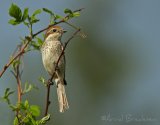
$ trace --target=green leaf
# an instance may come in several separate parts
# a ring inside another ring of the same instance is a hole
[[[50,21],[50,25],[56,24],[55,23],[54,18],[51,18]]]
[[[23,94],[25,94],[29,92],[33,89],[38,89],[38,87],[34,86],[36,85],[30,84],[27,82],[26,82],[24,87]]]
[[[33,41],[31,41],[31,45],[35,50],[39,50],[40,48],[39,44],[37,42]]]
[[[17,5],[12,3],[9,9],[9,15],[14,18],[15,18],[17,22],[21,22],[22,14],[21,10]]]
[[[29,27],[29,23],[27,22],[23,22],[25,26],[26,25],[28,27]]]
[[[22,109],[25,110],[26,110],[25,104],[22,102],[19,104],[18,103],[18,108],[22,110]]]
[[[54,13],[50,10],[46,8],[43,8],[43,11],[52,15],[54,15]]]
[[[5,91],[4,95],[1,100],[7,102],[8,105],[10,105],[10,103],[9,96],[14,93],[14,91],[10,91],[10,88],[7,88]]]
[[[24,103],[25,107],[28,107],[29,105],[28,99],[27,101],[26,99]]]
[[[8,91],[7,97],[10,97],[8,96],[14,93],[14,91],[13,91],[9,92]]]
[[[81,15],[80,14],[79,12],[74,12],[73,15],[73,17],[77,17]]]
[[[8,22],[9,24],[16,25],[20,24],[20,22],[18,22],[14,19],[10,19]]]
[[[27,82],[26,81],[25,86],[23,92],[23,94],[27,93],[33,89],[33,86]]]
[[[8,88],[5,90],[5,94],[3,98],[8,98],[10,95],[14,93],[14,91],[10,91],[10,88]]]
[[[41,40],[38,36],[37,38],[36,36],[37,42],[40,48],[42,46],[43,44],[42,38]]]
[[[44,77],[41,76],[39,79],[40,82],[43,83],[44,86],[47,86],[46,82],[44,78]]]
[[[74,17],[73,14],[74,13],[70,14],[69,15],[69,19],[70,19]]]
[[[29,103],[27,99],[24,103],[25,108],[28,109],[29,107]]]
[[[32,41],[30,42],[31,48],[32,46],[34,50],[40,50],[40,49],[43,44],[43,42],[40,38],[36,37],[37,41]]]
[[[28,122],[28,125],[37,125],[36,120],[30,115],[29,114],[30,122]]]
[[[12,67],[15,68],[21,63],[20,60],[16,60],[12,62]]]
[[[5,96],[7,96],[10,89],[11,88],[6,88],[5,92]]]
[[[28,16],[28,10],[30,9],[26,8],[25,7],[23,14],[22,21],[25,21]]]
[[[31,125],[29,119],[30,121],[29,116],[25,116],[23,119],[23,123],[27,123],[24,125]]]
[[[41,9],[37,9],[39,10],[35,10],[34,13],[33,13],[31,18],[36,16],[37,15],[41,13]]]
[[[33,116],[39,116],[40,114],[40,110],[38,106],[36,105],[31,105],[30,108],[30,110]]]
[[[13,111],[17,111],[18,107],[10,104],[9,106],[12,110]]]
[[[56,20],[55,15],[51,10],[50,10],[46,8],[43,8],[43,11],[49,14],[50,14],[50,25],[54,24],[55,22],[55,18]]]
[[[58,19],[62,19],[63,17],[59,15],[56,15],[55,18]]]
[[[16,116],[13,122],[15,124],[13,125],[18,125],[19,123],[18,122],[18,118]]]
[[[35,23],[39,22],[41,20],[37,19],[33,19],[31,22],[32,24]]]
[[[48,115],[42,118],[39,122],[40,124],[44,124],[48,121],[50,120],[50,116],[51,116],[49,113]]]
[[[64,10],[64,13],[67,14],[72,14],[73,12],[69,9],[68,8]]]
[[[33,24],[34,23],[38,23],[36,22],[41,21],[35,17],[37,15],[41,13],[41,9],[39,9],[35,11],[34,12],[31,17],[28,18],[30,23]]]

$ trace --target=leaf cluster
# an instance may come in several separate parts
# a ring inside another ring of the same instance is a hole
[[[9,14],[12,18],[13,16],[13,19],[10,19],[9,22],[10,24],[15,25],[20,24],[20,23],[25,21],[27,19],[28,15],[28,8],[25,8],[23,12],[23,14],[20,8],[15,4],[12,3],[12,4],[9,10]]]
[[[14,125],[19,125],[17,124],[24,125],[22,124],[29,125],[39,125],[44,124],[50,119],[50,115],[48,115],[39,120],[38,121],[36,117],[40,116],[40,110],[39,106],[35,105],[30,105],[27,99],[25,102],[18,105],[18,107],[20,112],[17,117],[15,117],[14,121]]]

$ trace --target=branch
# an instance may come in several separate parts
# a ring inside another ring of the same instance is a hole
[[[64,17],[64,18],[59,21],[54,23],[55,24],[50,25],[47,27],[41,30],[34,34],[33,33],[33,38],[39,34],[46,30],[50,27],[55,25],[68,21],[65,19],[69,18],[69,13],[68,15]],[[79,9],[72,12],[79,12],[83,10],[85,8],[83,8]]]
[[[27,46],[28,45],[30,41],[27,41],[25,45],[24,43],[24,45],[21,50],[21,51],[18,52],[16,56],[9,61],[3,68],[3,69],[0,73],[0,79],[4,73],[7,69],[14,61],[15,60],[20,56],[24,54],[26,52],[24,51]]]
[[[14,76],[17,82],[17,90],[18,104],[20,104],[22,99],[22,93],[23,95],[22,91],[21,82],[20,69],[20,64],[19,62],[15,68],[14,66],[14,73],[12,70],[12,73]],[[20,111],[18,108],[16,111],[16,116],[18,120],[19,125],[20,125],[20,120],[19,115]],[[17,60],[20,62],[22,55],[22,53],[18,58]],[[19,51],[21,51],[21,49],[22,45],[19,45],[18,49],[19,47]]]
[[[16,68],[16,76],[15,77],[17,81],[17,90],[18,94],[17,92],[18,100],[18,104],[20,104],[22,99],[22,91],[21,82],[19,70],[21,70],[19,68],[20,64],[18,64],[18,66]],[[19,108],[16,112],[16,116],[18,120],[18,123],[20,123],[20,120],[19,115],[20,111]],[[19,56],[18,60],[20,60],[21,56]]]
[[[20,56],[24,54],[26,52],[24,51],[25,49],[32,40],[34,38],[39,34],[46,30],[51,26],[57,25],[57,24],[65,22],[65,20],[70,16],[68,15],[66,16],[64,18],[57,22],[52,25],[50,25],[47,27],[39,31],[34,34],[31,34],[31,36],[28,36],[24,39],[27,41],[22,48],[21,51],[18,52],[16,56],[15,54],[15,57],[8,62],[3,68],[1,72],[0,70],[0,79],[2,76],[8,68],[13,62],[15,60]],[[72,12],[78,12],[83,10],[85,8],[83,8],[79,9]]]
[[[48,113],[48,109],[50,104],[51,103],[49,97],[50,99],[50,89],[51,85],[53,85],[52,79],[53,80],[55,74],[58,67],[59,62],[62,57],[64,54],[64,52],[67,46],[72,39],[79,33],[81,29],[80,28],[76,30],[70,38],[66,41],[62,51],[56,63],[56,64],[53,75],[51,77],[48,81],[47,86],[47,93],[46,104],[45,113],[45,117]]]
[[[73,39],[76,34],[80,32],[80,29],[79,29],[75,32],[74,32],[72,36],[66,41],[62,51],[61,54],[58,59],[55,67],[54,72],[50,80],[52,81],[56,72],[56,71],[58,67],[59,62],[64,53],[65,50],[69,42]]]
[[[21,103],[22,95],[22,89],[21,84],[20,71],[20,64],[18,64],[16,68],[16,75],[15,76],[17,77],[15,77],[17,81],[17,85],[18,95],[18,103],[20,104]],[[19,62],[21,60],[21,56],[22,56],[21,54],[18,58]],[[19,48],[20,50],[21,52],[21,47]]]

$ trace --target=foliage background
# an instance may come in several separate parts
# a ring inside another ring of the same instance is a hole
[[[84,40],[80,38],[75,38],[68,47],[66,52],[67,66],[67,72],[66,74],[68,83],[67,90],[67,94],[69,98],[70,105],[70,109],[63,114],[58,112],[57,98],[55,88],[52,88],[52,103],[50,106],[50,113],[53,115],[50,124],[74,124],[79,125],[83,124],[102,125],[119,125],[123,124],[132,125],[136,124],[147,125],[158,125],[160,122],[160,107],[159,109],[160,102],[159,93],[160,83],[160,36],[159,32],[160,26],[160,9],[159,7],[160,1],[156,0],[93,0],[95,1],[87,0],[76,1],[74,0],[62,0],[56,1],[44,0],[24,1],[12,0],[2,1],[0,3],[1,20],[0,27],[0,69],[2,69],[3,65],[7,62],[9,57],[16,47],[19,42],[19,37],[29,34],[28,33],[27,29],[21,25],[14,27],[8,24],[9,15],[8,14],[8,9],[13,1],[22,8],[29,7],[30,11],[45,7],[61,14],[63,13],[64,8],[78,9],[84,7],[85,9],[79,18],[71,20],[72,22],[82,27],[88,37]],[[41,61],[41,56],[39,52],[35,51],[35,52],[26,54],[24,59],[25,67],[23,77],[24,82],[27,80],[32,83],[36,84],[39,88],[39,90],[34,90],[22,98],[28,98],[31,104],[39,104],[43,112],[44,110],[45,88],[38,82],[38,77],[42,75],[48,78]],[[141,116],[155,118],[157,121],[147,122],[141,122],[131,121],[127,123],[123,120],[122,122],[111,122],[101,119],[108,114],[112,115],[115,118],[125,115],[130,114],[135,118],[140,118]],[[7,125],[12,124],[14,114],[10,110],[6,104],[0,102],[0,124]],[[0,95],[3,95],[5,88],[9,87],[16,91],[16,83],[14,78],[8,70],[0,80]],[[45,27],[49,22],[49,16],[43,14],[38,17],[42,20],[33,27],[35,32]],[[11,100],[16,103],[16,94],[13,94]],[[62,25],[66,30],[71,31],[70,27]],[[63,40],[69,36],[69,33],[63,37]]]

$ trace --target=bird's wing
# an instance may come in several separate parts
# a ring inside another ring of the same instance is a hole
[[[65,75],[66,71],[65,73],[66,69],[66,62],[65,53],[65,51],[63,55],[64,61],[64,80],[66,83],[65,79]],[[61,46],[63,52],[64,47],[62,43]]]

